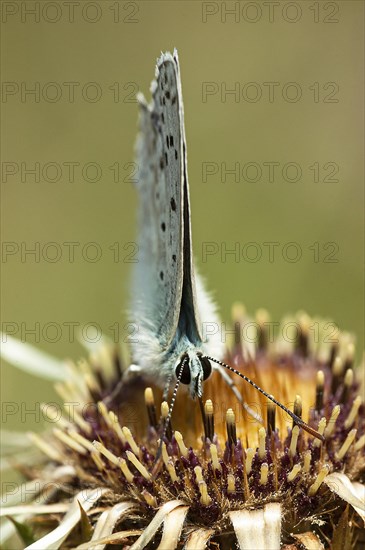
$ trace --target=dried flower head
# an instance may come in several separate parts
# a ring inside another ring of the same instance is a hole
[[[54,427],[43,434],[29,434],[31,443],[44,454],[33,464],[19,462],[18,468],[27,479],[25,487],[33,487],[33,502],[3,508],[3,515],[24,518],[13,523],[29,549],[56,548],[100,549],[110,545],[122,548],[198,549],[211,548],[271,549],[276,548],[361,548],[364,543],[365,500],[364,496],[365,446],[365,418],[361,386],[354,370],[354,344],[348,334],[341,334],[330,344],[324,343],[320,323],[301,313],[294,319],[284,319],[280,338],[273,338],[267,313],[259,310],[254,323],[249,322],[242,306],[233,307],[234,335],[226,350],[225,361],[254,380],[326,437],[324,443],[294,425],[288,416],[241,379],[230,378],[235,384],[225,384],[214,374],[204,383],[204,403],[194,402],[182,387],[179,391],[171,420],[166,427],[169,397],[164,402],[161,390],[140,376],[126,377],[120,354],[114,347],[106,345],[78,363],[68,363],[67,380],[55,386],[64,401],[63,416],[54,407],[44,405],[43,412]],[[248,324],[256,330],[255,342],[247,342]],[[155,461],[165,426],[161,458]],[[289,342],[287,326],[296,329]]]

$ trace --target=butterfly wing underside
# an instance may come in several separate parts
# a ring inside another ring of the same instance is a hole
[[[148,348],[152,353],[167,350],[175,337],[181,312],[182,297],[184,291],[184,302],[197,333],[199,324],[197,317],[195,286],[192,261],[185,139],[182,96],[178,60],[176,50],[173,55],[165,53],[159,58],[156,69],[156,79],[152,85],[152,100],[149,105],[140,97],[140,129],[137,144],[137,159],[139,170],[138,186],[140,207],[139,212],[139,255],[133,277],[133,314],[140,330],[139,343],[135,346],[137,355],[143,353],[142,347]]]

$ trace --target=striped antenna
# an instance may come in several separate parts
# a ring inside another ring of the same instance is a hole
[[[246,376],[234,368],[228,365],[221,361],[216,359],[209,356],[203,356],[207,359],[216,363],[230,371],[239,376],[254,387],[257,390],[283,410],[290,416],[297,425],[301,427],[310,434],[320,440],[325,441],[325,437],[311,427],[306,423],[298,416],[278,401],[271,395],[266,392]]]
[[[167,431],[176,399],[178,388],[180,384],[183,371],[185,364],[189,361],[189,357],[185,356],[181,364],[176,383],[174,388],[168,413],[165,419],[163,433],[161,437],[158,450],[156,456],[155,461],[155,465],[152,474],[153,475],[162,452],[162,445],[166,436]]]

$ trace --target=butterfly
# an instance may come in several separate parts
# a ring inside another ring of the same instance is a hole
[[[148,105],[142,94],[138,96],[140,108],[140,127],[136,150],[137,162],[139,169],[138,187],[140,201],[139,220],[139,257],[133,275],[132,306],[133,316],[138,328],[137,341],[132,350],[134,360],[144,373],[149,373],[158,382],[166,384],[184,363],[180,381],[188,385],[192,397],[201,397],[203,381],[210,375],[212,368],[205,355],[212,355],[220,359],[223,354],[223,347],[218,330],[206,331],[213,334],[203,336],[204,327],[219,327],[219,320],[215,305],[206,291],[200,278],[196,273],[192,255],[191,227],[184,115],[179,63],[176,49],[173,54],[168,53],[162,54],[157,63],[155,80],[152,84],[152,102]]]
[[[223,362],[224,345],[221,339],[216,308],[195,269],[192,252],[191,225],[186,143],[180,69],[177,52],[163,53],[157,61],[155,78],[151,86],[152,99],[149,104],[141,93],[137,96],[140,112],[136,156],[139,172],[137,187],[139,195],[138,238],[139,256],[133,274],[131,320],[137,325],[138,335],[132,346],[133,363],[129,370],[140,372],[165,388],[166,397],[172,380],[177,380],[170,406],[170,417],[179,382],[188,385],[191,397],[201,399],[203,392],[203,383],[214,370],[218,371],[247,411],[262,423],[261,417],[247,406],[227,371],[231,371],[243,378],[289,414],[295,421],[313,434],[318,433],[243,374]],[[208,326],[218,330],[204,330]]]

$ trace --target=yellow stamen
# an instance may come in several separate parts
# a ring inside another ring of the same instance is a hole
[[[152,507],[154,508],[157,507],[157,502],[154,496],[150,494],[147,490],[143,490],[141,494],[142,494],[145,499],[147,504]]]
[[[151,479],[151,475],[147,470],[145,467],[131,451],[126,451],[127,457],[138,470],[141,474],[146,480],[150,480]]]
[[[165,465],[166,467],[169,461],[169,456],[167,452],[167,448],[165,443],[163,441],[162,446],[162,455],[163,461]]]
[[[113,371],[113,352],[112,347],[104,344],[98,348],[97,353],[91,353],[90,359],[94,366],[101,367],[102,371],[109,373]]]
[[[179,449],[181,454],[186,458],[188,457],[188,449],[185,445],[183,439],[183,437],[181,433],[177,431],[174,432],[176,442],[177,442]]]
[[[28,432],[27,435],[30,440],[43,452],[51,459],[60,462],[64,462],[64,456],[53,446],[47,443],[43,439],[41,436],[33,432]]]
[[[104,402],[100,401],[97,403],[97,407],[99,412],[104,420],[106,424],[109,428],[113,428],[113,427],[109,413],[107,408]]]
[[[229,446],[236,445],[237,440],[236,435],[236,426],[235,415],[234,411],[230,408],[229,408],[226,413],[226,423],[227,435],[227,439]]]
[[[357,396],[354,400],[349,414],[346,420],[345,419],[344,427],[347,429],[351,427],[355,420],[359,409],[362,403],[362,399],[361,396]]]
[[[342,374],[343,370],[343,362],[340,356],[337,356],[334,361],[333,368],[332,367],[334,377],[338,377]]]
[[[340,413],[340,407],[341,406],[337,405],[333,408],[330,419],[324,433],[324,437],[327,439],[332,433],[334,429],[335,425],[335,424]]]
[[[102,393],[99,385],[95,377],[92,373],[88,373],[84,375],[84,379],[87,386],[90,391],[98,394]]]
[[[301,465],[299,464],[295,464],[292,469],[288,475],[288,478],[287,478],[289,482],[293,481],[298,474],[301,470]]]
[[[226,413],[226,422],[230,424],[235,424],[235,415],[234,411],[230,408],[229,408]]]
[[[318,430],[319,434],[323,435],[326,427],[326,421],[325,417],[322,417],[318,425]],[[313,445],[315,447],[320,447],[318,446],[322,445],[322,441],[316,438],[315,440],[314,438]]]
[[[303,416],[302,415],[302,399],[300,395],[296,395],[293,408],[294,414],[295,414],[299,417]]]
[[[241,344],[242,338],[241,330],[244,319],[246,315],[246,311],[244,305],[238,302],[233,304],[231,311],[232,319],[234,322],[234,333],[229,335],[228,347],[230,347],[233,345]]]
[[[92,431],[90,424],[86,421],[84,419],[80,413],[79,414],[77,410],[73,409],[72,412],[73,419],[74,421],[81,429],[83,431],[90,435]]]
[[[69,436],[70,436],[84,447],[91,452],[94,451],[95,448],[91,442],[76,431],[73,430],[68,432]]]
[[[304,452],[304,461],[303,472],[307,473],[310,471],[311,459],[312,458],[310,449]]]
[[[354,373],[352,369],[348,369],[346,372],[344,381],[344,385],[348,387],[351,387],[353,383],[354,377]]]
[[[356,436],[357,431],[356,429],[352,429],[348,434],[345,441],[338,452],[335,453],[335,457],[339,460],[342,460],[350,447]]]
[[[259,430],[259,446],[258,450],[259,458],[262,459],[266,456],[265,440],[266,438],[266,431],[264,427],[261,427]]]
[[[76,364],[72,361],[67,361],[66,370],[67,368],[69,378],[74,380],[77,387],[77,391],[80,397],[81,401],[86,402],[89,398],[89,396],[85,386],[85,384],[82,373],[80,373],[80,370]]]
[[[196,475],[198,486],[201,496],[200,501],[202,505],[208,506],[211,502],[211,498],[208,493],[207,491],[207,487],[206,483],[203,478],[202,474],[202,470],[200,466],[195,466],[194,471]]]
[[[152,388],[148,387],[145,390],[144,395],[146,404],[149,405],[154,405],[154,397],[153,393]]]
[[[315,481],[309,488],[308,492],[309,496],[314,496],[317,492],[324,479],[327,475],[329,472],[330,468],[328,464],[325,464],[321,469],[317,476],[316,480]]]
[[[270,316],[267,310],[263,308],[261,308],[257,310],[255,316],[256,320],[259,325],[263,325],[268,322],[270,321]]]
[[[349,342],[346,349],[346,353],[345,356],[347,361],[351,361],[354,359],[355,351],[355,346],[353,342]]]
[[[152,388],[148,387],[145,390],[144,394],[146,407],[149,420],[149,424],[155,428],[156,428],[158,424],[157,419],[156,410],[153,391],[152,392]]]
[[[64,384],[67,390],[65,391],[68,391],[70,396],[72,397],[72,401],[76,401],[80,399],[80,396],[75,385],[74,381],[69,379],[64,382]]]
[[[252,448],[248,448],[246,451],[246,456],[245,463],[246,471],[247,475],[249,475],[251,471],[252,467],[252,464],[254,456],[254,451]]]
[[[241,320],[245,317],[246,313],[246,309],[244,305],[240,302],[236,302],[232,304],[231,313],[233,320]]]
[[[169,406],[167,402],[165,401],[161,403],[161,414],[164,420],[165,419],[166,419],[168,415],[169,411]]]
[[[317,386],[323,387],[324,385],[324,372],[321,370],[320,369],[317,373],[316,382]]]
[[[263,463],[261,466],[260,471],[260,479],[259,481],[260,485],[264,485],[266,484],[268,479],[269,467],[267,463]]]
[[[43,416],[47,418],[50,423],[56,424],[64,429],[68,429],[70,427],[70,423],[66,419],[62,417],[58,408],[54,406],[47,403],[41,403],[41,409]]]
[[[124,435],[120,424],[117,416],[113,411],[109,411],[109,417],[111,422],[112,428],[116,434],[119,438],[122,444],[125,445],[126,441],[126,439]]]
[[[127,442],[135,455],[139,456],[141,455],[141,451],[140,449],[134,440],[134,439],[131,432],[128,427],[122,427],[122,432]]]
[[[57,428],[54,428],[53,431],[54,435],[61,441],[69,447],[77,452],[81,454],[86,454],[86,449],[78,443],[71,437],[68,434]]]
[[[212,401],[209,399],[207,400],[206,401],[204,407],[205,408],[205,412],[207,415],[212,414],[214,414],[214,410]]]
[[[227,493],[230,494],[234,493],[236,489],[235,488],[235,479],[234,475],[230,474],[228,474],[227,477]]]
[[[208,437],[212,440],[214,436],[214,410],[212,401],[209,399],[205,402],[204,409],[205,414],[206,418],[206,429],[205,427],[207,437]]]
[[[354,446],[355,451],[357,451],[361,449],[361,448],[365,446],[365,434],[361,436]]]
[[[166,465],[166,467],[172,481],[175,482],[179,480],[179,479],[176,474],[175,468],[172,461],[170,459]]]
[[[198,484],[200,481],[204,481],[202,474],[202,468],[200,466],[196,466],[194,469],[194,470]]]
[[[120,468],[126,479],[130,484],[131,482],[132,484],[134,477],[127,464],[126,460],[122,458],[119,459],[119,464]]]
[[[84,357],[77,362],[77,368],[79,373],[81,371],[83,378],[88,374],[92,374],[92,370],[90,365]]]
[[[113,464],[117,466],[119,466],[119,458],[116,456],[104,446],[101,442],[93,440],[93,444],[96,450],[98,451],[104,456]]]
[[[216,470],[221,471],[221,466],[219,462],[218,457],[217,448],[215,444],[211,444],[210,447],[210,451],[212,462],[213,468]]]
[[[105,465],[102,459],[101,458],[100,454],[95,448],[94,450],[90,452],[90,455],[96,465],[99,470],[103,472],[105,468]]]

